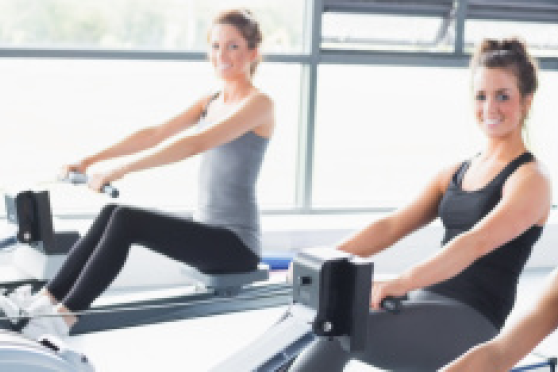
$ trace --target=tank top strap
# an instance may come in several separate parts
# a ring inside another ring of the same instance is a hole
[[[201,115],[201,118],[206,118],[204,117],[208,114],[207,113],[208,108],[212,101],[214,101],[220,94],[220,92],[217,92],[212,95],[211,96],[204,108]]]
[[[465,160],[467,161],[463,161],[459,168],[457,170],[454,174],[453,179],[455,185],[460,187],[464,176],[470,165],[471,161],[472,160]]]
[[[531,153],[527,151],[514,159],[495,177],[494,181],[496,182],[498,181],[503,182],[512,174],[522,165],[531,162],[536,158]]]

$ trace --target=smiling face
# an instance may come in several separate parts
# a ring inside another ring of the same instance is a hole
[[[519,90],[516,76],[510,70],[501,68],[492,68],[480,67],[475,73],[473,81],[473,85],[475,105],[475,113],[479,126],[488,137],[503,137],[515,133],[521,135],[522,126],[531,104],[532,95],[522,96]]]
[[[227,24],[217,24],[212,27],[210,38],[210,60],[218,77],[224,80],[249,79],[250,75],[250,66],[256,60],[257,54],[257,48],[250,49],[246,40],[235,26]]]

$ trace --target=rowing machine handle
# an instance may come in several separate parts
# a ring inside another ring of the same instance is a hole
[[[380,307],[388,312],[392,313],[393,314],[399,314],[402,308],[402,301],[408,298],[406,296],[402,297],[400,297],[386,296],[380,303]]]
[[[69,172],[65,180],[73,184],[85,184],[88,182],[88,178],[85,174],[77,172]],[[113,198],[119,197],[119,192],[116,188],[109,184],[105,184],[101,189],[101,193],[102,192],[106,194]]]

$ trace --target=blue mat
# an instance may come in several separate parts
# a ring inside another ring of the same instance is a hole
[[[293,259],[295,254],[292,252],[265,252],[261,262],[267,264],[271,270],[286,270]]]

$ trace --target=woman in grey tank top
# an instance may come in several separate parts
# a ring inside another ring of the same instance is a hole
[[[256,183],[268,142],[274,127],[273,101],[253,85],[252,77],[260,59],[259,48],[262,38],[259,25],[249,10],[240,9],[223,12],[214,19],[208,37],[210,46],[209,59],[223,87],[219,93],[203,96],[181,114],[160,125],[142,129],[101,151],[64,168],[65,175],[71,171],[85,173],[92,164],[122,156],[139,153],[154,148],[156,150],[107,173],[90,176],[89,187],[97,191],[104,185],[119,180],[128,174],[184,160],[202,153],[202,164],[199,178],[200,198],[194,220],[128,206],[110,205],[105,206],[88,232],[75,244],[57,275],[33,298],[19,299],[0,297],[0,307],[6,312],[23,310],[30,314],[65,313],[63,317],[35,317],[20,331],[31,337],[37,337],[44,333],[66,335],[78,319],[69,313],[85,310],[107,288],[123,267],[132,244],[138,244],[194,267],[203,272],[240,272],[253,270],[259,262],[260,250],[260,236],[256,198]],[[174,143],[164,142],[199,123],[199,129],[196,133],[178,138]]]

